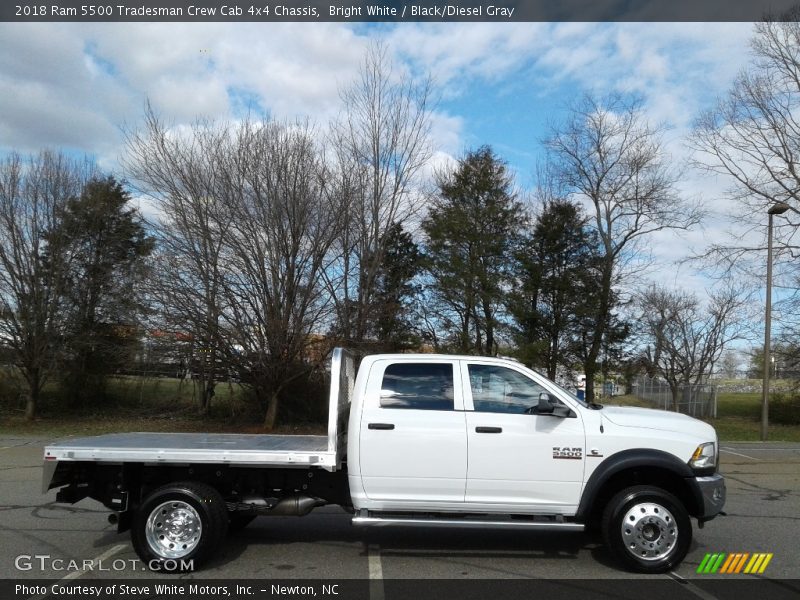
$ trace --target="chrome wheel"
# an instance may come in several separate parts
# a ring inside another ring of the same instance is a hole
[[[675,549],[678,536],[678,526],[672,514],[664,506],[654,503],[640,503],[630,507],[621,522],[621,532],[624,545],[628,552],[638,559],[647,561],[663,559]]]
[[[200,541],[202,534],[202,523],[199,513],[189,504],[182,501],[175,500],[160,504],[150,513],[145,526],[145,537],[148,545],[153,554],[166,559],[172,559],[183,558],[192,552]]]

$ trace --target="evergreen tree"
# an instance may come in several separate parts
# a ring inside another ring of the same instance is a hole
[[[432,207],[422,226],[427,238],[426,265],[431,284],[431,301],[436,302],[440,321],[456,349],[465,353],[492,355],[496,353],[498,332],[513,271],[514,253],[524,215],[512,189],[512,178],[505,163],[486,145],[466,154],[453,172],[441,174],[438,179],[439,195],[432,201]]]
[[[85,185],[80,196],[67,202],[58,226],[49,232],[50,244],[48,254],[58,252],[67,265],[64,289],[64,363],[68,392],[72,402],[77,403],[99,391],[105,376],[128,362],[139,338],[138,323],[143,307],[139,285],[145,272],[145,260],[153,248],[153,241],[147,235],[135,209],[128,207],[130,196],[113,177],[93,179]]]
[[[566,200],[558,199],[547,202],[536,218],[533,230],[517,253],[517,285],[510,299],[510,309],[515,322],[516,338],[522,360],[531,365],[544,368],[549,378],[555,379],[558,367],[562,366],[571,368],[581,361],[582,331],[587,315],[592,315],[598,282],[598,266],[599,244],[596,233],[589,227],[587,218],[578,204]]]
[[[377,300],[377,313],[372,328],[375,336],[382,351],[396,351],[413,347],[419,344],[409,317],[408,301],[417,291],[413,281],[419,272],[421,265],[421,255],[418,247],[408,232],[404,230],[400,223],[394,223],[386,233],[385,252],[384,258],[377,272],[375,296]]]

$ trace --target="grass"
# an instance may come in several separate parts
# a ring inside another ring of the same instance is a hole
[[[718,394],[718,410],[716,419],[704,419],[715,428],[720,440],[725,442],[742,441],[760,441],[761,393],[740,393],[726,392]],[[769,441],[775,441],[800,442],[800,426],[794,426],[771,423],[769,427]],[[633,396],[620,396],[607,401],[610,405],[651,407],[651,405]]]
[[[607,399],[601,399],[600,403],[604,405],[615,406],[628,406],[649,408],[653,405],[632,395],[624,395],[622,396],[617,396]]]
[[[720,440],[725,441],[760,441],[761,393],[721,393],[718,397],[718,418],[709,421],[717,430]],[[800,426],[784,425],[778,424],[773,421],[769,426],[768,437],[770,441],[779,441],[800,442]]]
[[[0,435],[32,435],[46,437],[86,436],[115,432],[149,431],[156,432],[209,432],[263,433],[263,411],[242,386],[224,383],[217,385],[208,416],[199,415],[196,397],[199,391],[192,381],[182,381],[172,378],[112,377],[107,382],[100,401],[89,407],[79,408],[68,407],[59,395],[55,385],[48,385],[44,389],[37,418],[33,421],[25,421],[22,403],[6,400],[6,406],[0,415]],[[278,427],[274,433],[318,434],[325,432],[325,426],[314,423],[297,423]]]

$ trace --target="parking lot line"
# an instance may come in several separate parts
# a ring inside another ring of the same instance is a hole
[[[129,546],[126,544],[119,544],[115,546],[93,559],[91,563],[93,565],[98,564],[116,554],[122,550],[126,549]],[[76,570],[65,576],[61,581],[66,581],[79,578],[87,572],[83,570]]]
[[[384,591],[382,565],[381,561],[380,550],[379,546],[369,545],[367,548],[369,577],[370,581],[369,590],[370,600],[384,600]]]
[[[677,582],[685,587],[690,592],[703,600],[718,600],[718,598],[712,594],[694,585],[692,582],[675,572],[669,572],[668,575]]]
[[[110,548],[110,549],[94,558],[91,563],[93,565],[98,564],[129,546],[126,544],[119,544]],[[71,572],[59,580],[56,584],[76,579],[88,572],[84,570],[76,570]],[[48,596],[49,593],[44,595],[31,597],[27,600],[42,600]]]
[[[720,448],[724,452],[734,455],[746,458],[752,460],[757,461],[761,460],[751,456],[733,451],[732,449],[724,447]]]

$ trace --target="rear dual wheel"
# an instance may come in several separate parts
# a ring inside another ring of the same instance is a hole
[[[228,515],[225,503],[218,491],[206,484],[195,482],[182,482],[166,485],[156,489],[146,496],[136,512],[132,526],[131,537],[135,551],[149,569],[159,571],[191,571],[209,559],[225,537],[228,530]]]

